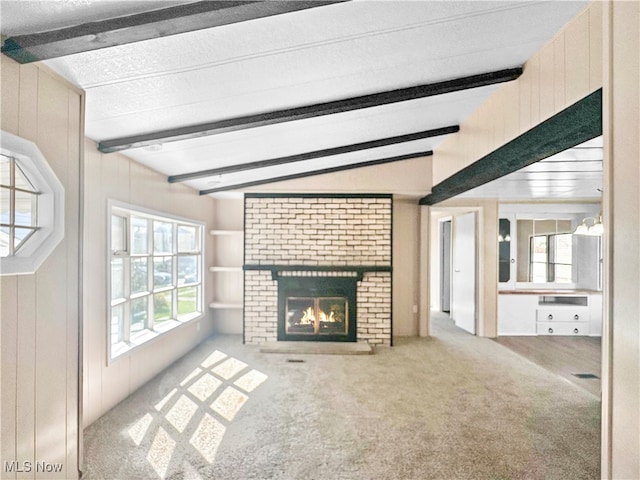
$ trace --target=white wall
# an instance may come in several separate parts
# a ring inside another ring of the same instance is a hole
[[[0,477],[8,479],[17,478],[16,473],[4,472],[4,461],[32,462],[33,470],[19,478],[61,478],[70,479],[78,477],[78,366],[80,311],[79,270],[82,143],[83,93],[38,64],[21,66],[3,55],[1,61],[2,129],[36,143],[65,189],[65,237],[34,275],[0,276],[1,351],[0,434]],[[59,474],[35,472],[36,460],[63,464]]]
[[[120,154],[101,154],[92,140],[86,140],[85,147],[84,284],[84,369],[83,414],[86,427],[211,334],[213,325],[211,312],[207,306],[213,295],[212,275],[205,270],[205,302],[204,318],[187,323],[166,333],[109,363],[107,361],[107,326],[108,322],[107,275],[108,261],[107,252],[108,198],[169,214],[206,222],[204,267],[213,263],[213,239],[207,232],[214,227],[215,211],[215,199],[199,196],[198,192],[180,184],[169,184],[165,176],[158,174]]]

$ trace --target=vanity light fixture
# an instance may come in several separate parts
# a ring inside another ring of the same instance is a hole
[[[601,215],[597,217],[587,217],[583,219],[581,224],[578,226],[574,232],[575,235],[600,236],[604,233],[604,229],[602,221],[602,217]],[[589,222],[592,225],[588,225]]]

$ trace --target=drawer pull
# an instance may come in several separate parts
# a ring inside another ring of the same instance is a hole
[[[549,314],[548,317],[549,320],[553,320],[553,315],[551,314]]]
[[[553,328],[549,328],[548,331],[548,333],[552,334],[553,332]]]
[[[575,333],[573,334],[578,334],[579,332],[578,328],[574,328],[573,332]]]
[[[574,315],[574,320],[579,320],[580,316],[577,314]]]

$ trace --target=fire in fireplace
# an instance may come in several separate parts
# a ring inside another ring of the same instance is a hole
[[[356,278],[312,277],[283,277],[278,280],[279,303],[278,340],[351,341],[356,341],[355,309],[356,305]]]
[[[346,297],[287,297],[286,302],[286,334],[331,335],[348,335],[348,301]]]

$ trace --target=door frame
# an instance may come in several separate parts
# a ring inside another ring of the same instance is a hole
[[[477,212],[472,210],[459,213],[453,217],[451,241],[451,261],[452,265],[451,292],[451,307],[450,316],[458,327],[475,336],[478,335],[479,326],[478,323],[478,301],[479,297],[478,293],[479,267],[478,256],[479,250],[478,246],[479,240],[478,230],[479,226],[479,216]],[[458,218],[467,215],[472,215],[473,221],[473,272],[473,311],[472,332],[458,325],[459,321],[454,318],[455,282],[456,262],[457,255],[456,248],[459,227]]]
[[[428,246],[429,241],[436,243],[437,247],[429,250],[426,245],[423,251],[430,251],[428,261],[421,262],[421,268],[428,269],[427,276],[431,278],[431,282],[437,281],[439,292],[440,264],[439,252],[440,252],[439,222],[459,214],[476,212],[476,288],[475,308],[476,336],[486,336],[485,317],[485,300],[480,293],[485,291],[484,285],[489,280],[479,273],[479,266],[484,264],[485,250],[485,209],[483,205],[473,204],[473,200],[456,199],[447,201],[437,206],[423,207],[425,216],[429,216],[429,229],[421,237],[421,242]],[[424,326],[421,330],[421,336],[431,336],[431,321],[430,308],[424,308]],[[429,289],[431,299],[438,293]],[[429,304],[431,308],[439,305],[439,301],[435,304]],[[497,286],[496,287],[496,303],[497,301]],[[496,219],[497,217],[497,205],[496,207]],[[495,280],[497,285],[497,277]]]
[[[451,306],[452,280],[452,255],[453,251],[452,247],[453,237],[453,221],[452,217],[445,217],[440,219],[438,223],[439,227],[438,243],[439,249],[439,276],[440,282],[439,289],[440,293],[439,300],[439,309],[441,312],[450,313]],[[445,304],[445,296],[449,297]],[[444,228],[448,223],[448,229]],[[448,238],[445,237],[448,230]]]

